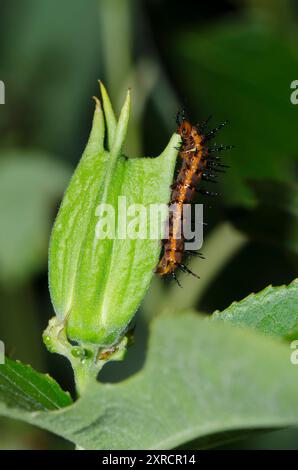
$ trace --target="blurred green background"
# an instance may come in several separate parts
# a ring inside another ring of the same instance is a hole
[[[201,281],[182,276],[183,289],[155,278],[136,319],[135,345],[130,350],[124,363],[108,365],[101,375],[102,381],[116,381],[138,370],[145,360],[148,322],[164,308],[189,306],[208,314],[267,286],[288,283],[297,276],[298,229],[297,142],[298,108],[290,102],[291,82],[298,78],[297,22],[298,4],[293,0],[219,0],[214,2],[161,0],[0,0],[0,79],[5,83],[6,103],[0,106],[0,206],[1,220],[0,243],[0,338],[5,342],[7,354],[28,363],[41,371],[48,371],[66,388],[73,390],[72,373],[63,358],[47,354],[40,336],[53,312],[49,298],[47,282],[47,249],[50,229],[69,178],[80,157],[87,139],[93,111],[92,95],[98,94],[97,78],[103,80],[118,111],[126,89],[130,85],[133,95],[133,111],[126,152],[129,156],[158,155],[175,129],[175,117],[179,107],[185,107],[195,123],[212,115],[211,127],[228,118],[230,123],[217,138],[218,143],[234,144],[236,148],[223,154],[224,162],[231,167],[214,189],[222,194],[214,200],[202,199],[207,226],[202,250],[207,259],[192,262],[191,266],[201,277]],[[1,419],[0,448],[33,449],[71,448],[69,444],[50,434],[13,421]],[[232,444],[228,448],[298,448],[298,431],[287,430],[258,436]]]

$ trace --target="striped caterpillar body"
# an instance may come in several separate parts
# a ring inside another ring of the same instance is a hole
[[[190,204],[193,198],[196,190],[207,195],[218,195],[215,193],[197,189],[202,179],[213,182],[216,176],[215,172],[222,171],[217,167],[224,167],[219,162],[219,157],[212,158],[211,153],[229,148],[232,146],[222,146],[209,148],[206,144],[226,122],[204,135],[202,132],[207,125],[207,121],[200,126],[197,127],[188,122],[183,113],[182,118],[179,113],[177,117],[178,128],[177,132],[181,137],[182,142],[179,151],[179,155],[182,161],[182,164],[176,180],[172,186],[172,191],[169,206],[175,204],[175,211],[169,216],[169,231],[168,238],[163,241],[163,254],[156,269],[156,273],[161,276],[170,276],[178,282],[175,271],[178,268],[197,277],[189,268],[182,263],[183,256],[185,252],[185,241],[180,231],[183,224],[183,208],[184,204]],[[201,255],[195,252],[189,252],[192,254]]]

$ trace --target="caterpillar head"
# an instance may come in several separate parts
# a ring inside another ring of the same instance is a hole
[[[185,110],[183,109],[184,110],[179,110],[177,114],[176,120],[178,127],[177,133],[180,135],[182,139],[187,139],[190,135],[192,130],[192,126],[189,121],[186,114]]]
[[[181,137],[183,139],[187,139],[191,134],[192,130],[192,126],[188,120],[185,119],[184,118],[178,128],[178,133]]]

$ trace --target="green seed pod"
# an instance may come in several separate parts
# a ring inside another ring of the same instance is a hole
[[[61,324],[68,340],[74,341],[83,348],[101,350],[109,348],[120,341],[147,290],[157,262],[160,251],[160,240],[147,238],[143,239],[119,236],[117,229],[119,225],[118,215],[124,210],[119,208],[119,197],[124,198],[127,208],[132,204],[140,204],[148,210],[151,204],[167,204],[170,196],[170,187],[172,180],[180,137],[174,134],[164,152],[158,158],[129,158],[121,154],[126,135],[130,110],[130,95],[129,91],[117,123],[108,95],[101,84],[102,106],[97,98],[92,128],[89,140],[80,162],[65,193],[51,236],[49,254],[49,284],[52,302],[56,313],[56,325]],[[115,209],[116,229],[115,238],[98,238],[98,205],[104,203]],[[72,350],[72,355],[78,357],[81,353],[79,348]]]

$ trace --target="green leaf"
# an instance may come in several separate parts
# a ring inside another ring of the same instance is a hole
[[[290,362],[291,351],[287,345],[274,338],[263,336],[250,329],[239,328],[220,322],[211,322],[192,313],[179,314],[164,314],[154,321],[145,367],[139,373],[118,384],[91,384],[83,397],[72,406],[53,413],[24,413],[16,407],[12,409],[0,403],[0,414],[21,419],[49,430],[87,449],[169,449],[198,438],[202,438],[202,446],[206,444],[206,436],[215,435],[218,443],[220,433],[229,437],[230,432],[237,430],[239,438],[243,432],[259,429],[273,429],[298,423],[298,380],[297,369]]]
[[[221,312],[215,312],[211,318],[214,320],[220,320],[229,323],[255,328],[263,333],[279,336],[288,336],[293,331],[298,330],[298,278],[288,286],[273,287],[269,286],[262,291],[256,294],[251,294],[240,302],[233,302],[228,308]]]
[[[36,151],[12,150],[7,152],[2,151],[0,155],[0,204],[1,220],[0,243],[0,281],[7,284],[26,280],[32,274],[44,267],[46,263],[51,220],[55,209],[55,205],[61,196],[69,175],[68,168],[47,155]]]
[[[66,321],[67,334],[71,339],[84,343],[109,346],[117,341],[136,311],[149,286],[161,249],[160,238],[150,239],[148,235],[145,239],[118,236],[119,218],[132,204],[140,204],[149,213],[151,204],[167,204],[170,197],[170,187],[173,177],[180,137],[175,133],[164,151],[158,158],[137,158],[129,159],[122,154],[122,149],[126,135],[130,109],[130,94],[129,91],[117,123],[106,91],[101,83],[104,110],[97,99],[96,108],[90,138],[81,160],[71,180],[66,192],[52,232],[49,255],[49,281],[52,301],[59,321]],[[115,231],[111,238],[97,238],[96,231],[99,221],[98,204],[108,204],[115,214]],[[125,201],[126,210],[119,205],[119,196]],[[104,148],[104,141],[107,133],[109,151]],[[103,116],[103,109],[106,117],[106,130]],[[146,228],[150,231],[150,222]],[[127,227],[130,220],[128,216]]]
[[[21,410],[28,411],[55,410],[70,405],[72,402],[70,395],[62,390],[55,380],[48,375],[42,374],[37,372],[29,366],[13,361],[5,357],[5,364],[0,364],[0,400],[8,408],[15,407]]]
[[[108,143],[108,148],[110,151],[114,140],[114,139],[117,123],[116,119],[109,96],[102,82],[100,81],[99,83],[103,102],[103,106],[105,111],[105,117],[107,125],[107,129],[108,137],[107,139]]]
[[[175,35],[173,47],[173,58],[175,62],[179,61],[181,74],[181,85],[184,94],[187,89],[193,109],[197,109],[200,114],[194,117],[203,119],[212,113],[215,123],[220,120],[229,119],[230,124],[226,128],[217,138],[219,142],[236,145],[232,152],[225,153],[224,159],[231,167],[221,182],[225,199],[231,204],[242,205],[250,204],[256,200],[246,182],[249,179],[284,181],[294,181],[293,160],[297,154],[294,136],[296,132],[296,109],[290,101],[290,85],[293,79],[293,70],[297,70],[297,56],[291,40],[292,36],[283,35],[264,25],[245,21],[225,21],[206,28],[192,29]]]

